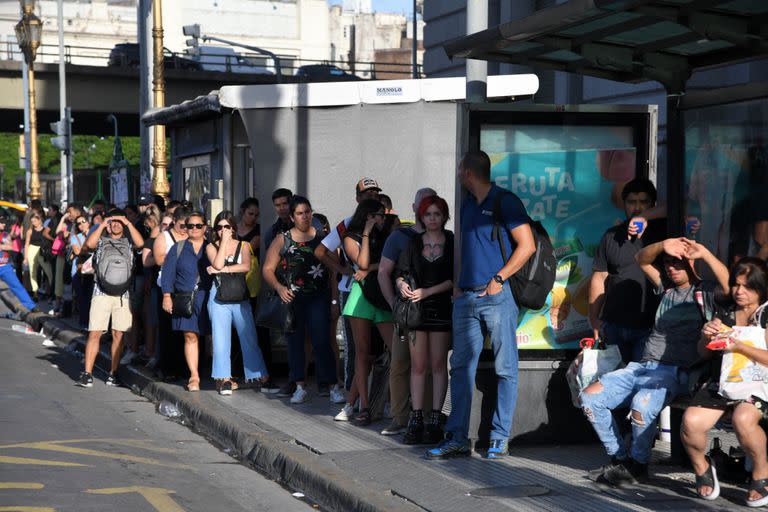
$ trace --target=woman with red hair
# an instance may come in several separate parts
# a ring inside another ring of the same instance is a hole
[[[398,264],[397,288],[402,297],[421,304],[422,314],[422,324],[416,328],[410,343],[411,368],[410,381],[412,409],[404,439],[404,444],[433,444],[443,439],[441,410],[445,399],[448,382],[447,357],[450,344],[452,324],[452,310],[451,293],[453,286],[453,233],[444,228],[449,218],[449,210],[446,201],[438,196],[429,196],[421,201],[417,214],[426,232],[414,237],[407,248],[401,255]],[[423,412],[425,382],[428,374],[427,368],[431,368],[434,410]]]

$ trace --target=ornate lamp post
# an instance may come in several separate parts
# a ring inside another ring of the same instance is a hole
[[[15,27],[16,37],[28,68],[28,90],[30,114],[30,158],[31,168],[29,200],[41,199],[38,163],[36,106],[35,99],[34,62],[37,50],[40,45],[42,30],[42,21],[33,13],[35,0],[20,0],[21,7],[23,12],[22,18]]]
[[[163,108],[165,104],[165,93],[164,70],[162,10],[162,0],[153,0],[152,8],[153,20],[153,98],[154,108]],[[152,182],[152,193],[163,197],[167,201],[169,197],[170,188],[167,178],[167,169],[165,135],[165,125],[155,125],[152,164],[154,171]]]

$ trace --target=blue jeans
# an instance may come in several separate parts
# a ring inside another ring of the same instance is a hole
[[[477,297],[480,292],[465,292],[453,302],[453,350],[450,360],[450,378],[452,409],[445,430],[451,433],[453,440],[463,442],[467,440],[476,371],[485,336],[489,335],[494,355],[494,364],[497,377],[497,401],[492,420],[490,440],[505,440],[509,438],[517,398],[518,378],[518,355],[515,329],[518,315],[518,307],[508,286],[504,286],[501,292],[492,296]]]
[[[304,343],[307,331],[309,333],[315,357],[316,375],[317,384],[331,384],[336,382],[336,367],[329,337],[330,323],[330,294],[326,292],[313,296],[304,296],[297,294],[293,304],[295,331],[287,337],[290,382],[303,382],[305,378],[304,370],[305,366],[305,358]]]
[[[602,328],[602,335],[607,345],[618,345],[624,363],[635,362],[641,361],[646,340],[651,330],[650,328],[631,328],[608,322],[604,322]]]
[[[601,392],[592,394],[581,391],[580,397],[584,413],[591,423],[609,455],[623,460],[630,456],[639,463],[646,464],[650,458],[653,439],[656,434],[656,424],[659,412],[687,386],[687,374],[677,366],[668,365],[656,362],[647,361],[641,363],[631,362],[625,368],[603,375],[599,380],[603,387]],[[620,407],[631,407],[632,439],[631,447],[626,446],[611,411]],[[635,418],[635,412],[641,413],[642,423]]]
[[[225,304],[216,301],[216,286],[212,285],[207,307],[212,324],[213,350],[212,379],[228,379],[232,377],[230,354],[231,350],[232,324],[234,326],[238,335],[243,356],[244,374],[247,380],[258,379],[267,375],[267,369],[257,342],[255,325],[249,300],[238,303]]]
[[[16,296],[21,304],[28,309],[31,310],[37,306],[31,298],[17,277],[16,272],[12,264],[9,263],[4,265],[0,265],[0,280],[6,283],[11,292]]]

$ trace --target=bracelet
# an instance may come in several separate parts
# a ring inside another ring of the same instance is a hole
[[[369,237],[369,234],[363,234],[362,237],[363,238]]]

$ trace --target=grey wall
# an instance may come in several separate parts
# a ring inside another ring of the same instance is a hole
[[[272,191],[280,186],[309,197],[315,211],[325,213],[333,224],[353,213],[356,204],[354,190],[356,182],[363,176],[374,177],[393,201],[395,209],[403,218],[412,219],[411,207],[414,193],[419,187],[430,186],[448,201],[453,212],[456,156],[456,106],[453,102],[419,103],[384,105],[361,105],[325,108],[269,109],[254,109],[241,111],[254,159],[254,194],[262,204],[261,223],[265,227],[274,222],[274,214],[270,207]],[[240,182],[236,175],[233,181]]]

